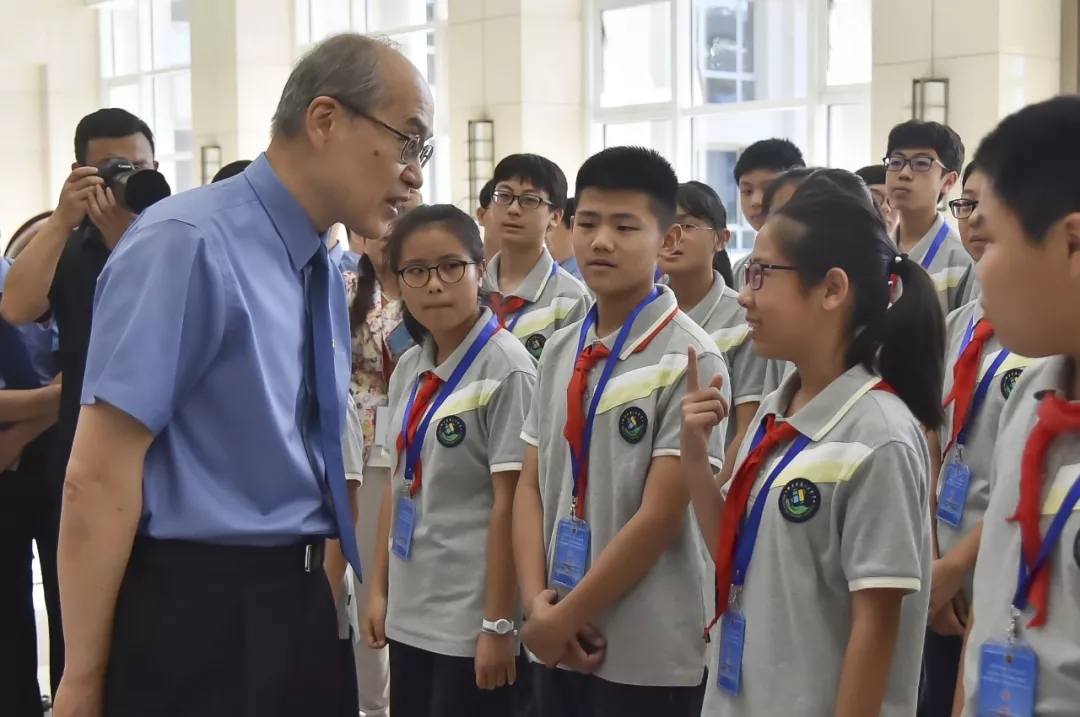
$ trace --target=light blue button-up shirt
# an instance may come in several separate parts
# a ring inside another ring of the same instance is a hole
[[[20,336],[31,366],[40,380],[40,387],[50,383],[58,373],[58,335],[54,321],[50,321],[46,324],[34,322],[13,327]],[[0,294],[2,294],[11,262],[8,258],[0,258]],[[3,372],[0,370],[0,388],[4,388]],[[3,356],[0,361],[6,360]]]
[[[141,535],[229,544],[270,545],[294,542],[302,535],[336,535],[319,442],[306,293],[307,264],[327,236],[318,234],[307,215],[275,174],[265,156],[260,156],[237,180],[209,185],[175,195],[143,212],[110,257],[98,283],[82,403],[107,402],[135,418],[155,435],[145,460]],[[341,275],[331,271],[328,301],[331,307],[338,388],[343,399],[348,388],[350,357],[348,317]],[[338,428],[344,423],[345,403],[341,400]]]

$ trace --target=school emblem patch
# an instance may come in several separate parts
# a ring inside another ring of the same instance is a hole
[[[443,446],[449,448],[455,447],[459,445],[464,441],[466,433],[466,427],[464,421],[457,416],[447,416],[440,421],[437,427],[436,433],[438,442]]]
[[[619,419],[619,433],[624,440],[631,444],[637,444],[645,437],[648,427],[648,420],[647,416],[643,410],[637,407],[631,407],[624,410]]]
[[[1022,373],[1022,368],[1015,368],[1007,371],[1003,374],[1001,381],[1001,391],[1004,398],[1008,399]]]
[[[542,334],[537,333],[528,336],[525,340],[524,345],[527,351],[536,359],[540,358],[546,343],[546,337]]]
[[[780,512],[784,518],[790,522],[801,523],[810,520],[817,512],[820,506],[821,496],[820,490],[812,481],[802,478],[796,478],[786,484],[780,494],[778,502]]]

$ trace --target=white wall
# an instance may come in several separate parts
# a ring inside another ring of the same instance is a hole
[[[97,15],[80,0],[0,0],[0,159],[0,246],[5,246],[12,232],[32,215],[52,207],[74,160],[73,137],[78,120],[99,106],[99,92]]]

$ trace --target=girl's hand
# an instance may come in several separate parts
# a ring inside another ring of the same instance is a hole
[[[709,440],[713,429],[721,423],[728,414],[728,406],[722,394],[723,376],[719,374],[714,375],[706,387],[700,388],[698,373],[697,353],[694,347],[690,346],[687,353],[687,389],[682,401],[681,453],[684,459],[708,460],[709,452]]]

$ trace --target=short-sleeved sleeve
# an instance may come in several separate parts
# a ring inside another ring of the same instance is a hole
[[[101,400],[132,416],[156,435],[166,426],[177,407],[204,374],[223,340],[226,318],[226,284],[207,243],[198,230],[177,220],[134,225],[114,252],[99,278],[95,298],[92,333],[87,357],[82,402],[89,405]]]
[[[539,401],[534,399],[538,393],[534,388],[534,398],[529,400],[528,408],[519,438],[525,443],[535,447],[539,447],[539,417],[537,413]],[[536,382],[538,387],[540,377],[543,373],[546,360],[547,354],[542,354],[538,362],[537,369],[537,377]]]
[[[764,396],[764,389],[767,361],[759,356],[754,349],[752,342],[746,341],[728,352],[732,382],[732,405],[735,406],[747,403],[760,402]]]
[[[363,469],[363,442],[361,420],[355,403],[350,394],[346,394],[346,420],[342,440],[342,449],[346,476],[348,480],[362,481]]]
[[[654,457],[672,456],[677,457],[681,455],[681,399],[685,395],[687,386],[685,369],[677,380],[659,402],[659,412],[652,455]],[[722,374],[723,380],[722,394],[729,404],[731,399],[730,378],[725,361],[719,353],[711,352],[701,352],[698,358],[699,384],[706,387],[716,374]],[[727,425],[727,418],[714,429],[710,438],[710,463],[718,470],[723,466]]]
[[[492,474],[507,471],[516,471],[522,468],[525,446],[522,436],[523,428],[536,384],[536,375],[530,370],[514,370],[505,377],[493,394],[486,413],[486,424],[490,470]]]
[[[849,480],[837,485],[835,497],[840,532],[842,567],[851,592],[867,589],[891,588],[914,592],[921,589],[923,533],[929,529],[927,496],[920,486],[926,483],[927,462],[910,447],[894,441],[872,452]]]
[[[568,314],[558,323],[560,327],[568,326],[584,319],[589,309],[591,303],[587,294],[579,299],[570,310]]]

